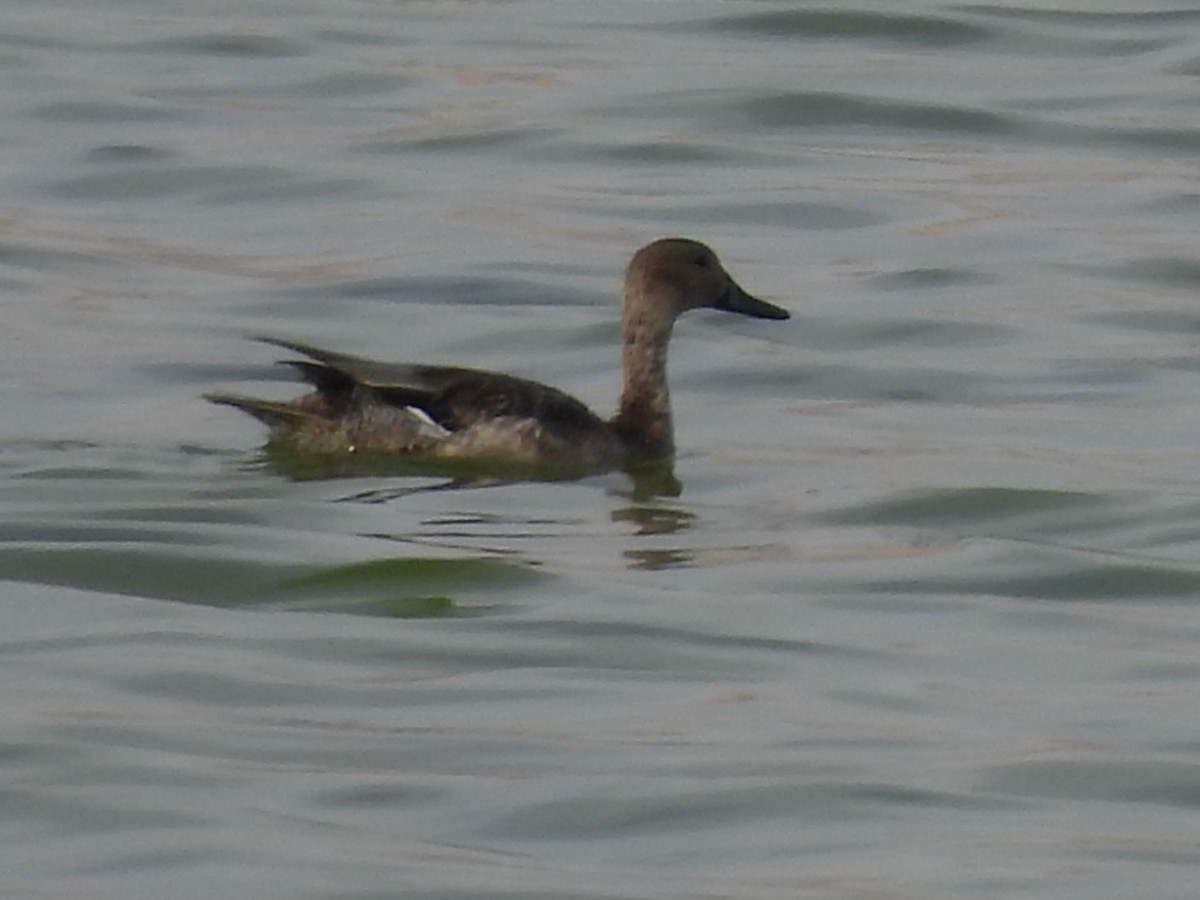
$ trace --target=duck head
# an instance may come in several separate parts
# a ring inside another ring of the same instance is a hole
[[[711,249],[698,241],[682,238],[662,238],[642,247],[633,257],[626,272],[624,298],[626,316],[635,319],[650,319],[662,327],[687,310],[697,308],[713,308],[758,318],[781,320],[791,317],[787,310],[750,295],[730,276]]]

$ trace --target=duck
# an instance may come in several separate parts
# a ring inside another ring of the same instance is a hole
[[[605,420],[576,398],[552,386],[510,374],[453,366],[372,360],[275,337],[257,338],[300,357],[281,361],[295,369],[312,391],[294,400],[279,402],[222,392],[205,393],[205,400],[249,413],[269,428],[268,444],[300,452],[337,455],[370,453],[434,459],[475,459],[541,466],[564,466],[595,472],[635,462],[670,459],[676,450],[667,378],[667,349],[676,317],[692,309],[710,308],[768,320],[790,319],[788,310],[751,295],[732,278],[709,246],[694,239],[669,237],[651,242],[636,251],[625,270],[620,331],[622,384],[617,413]]]

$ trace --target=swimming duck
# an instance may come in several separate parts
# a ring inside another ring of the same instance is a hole
[[[775,321],[789,318],[789,311],[749,295],[731,278],[709,247],[691,239],[664,237],[637,250],[625,273],[621,329],[623,383],[617,415],[604,421],[580,401],[556,388],[511,375],[465,368],[409,363],[378,362],[277,338],[259,339],[306,357],[286,361],[316,390],[291,402],[274,402],[226,393],[205,394],[209,401],[239,408],[267,424],[271,441],[303,452],[408,454],[421,457],[494,459],[538,465],[568,465],[592,470],[612,467],[628,461],[668,458],[675,449],[666,373],[668,344],[675,318],[689,309],[707,307]]]

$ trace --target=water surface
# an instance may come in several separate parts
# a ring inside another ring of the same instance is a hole
[[[2,895],[18,897],[605,898],[1191,898],[1198,866],[1200,526],[1196,257],[1200,13],[1176,4],[1081,4],[420,2],[56,3],[7,9],[0,31],[3,160],[0,469]],[[623,264],[639,244],[672,233],[710,242],[746,289],[793,310],[785,324],[694,313],[679,323],[671,352],[679,492],[641,490],[621,473],[568,482],[457,485],[439,476],[282,471],[262,459],[258,424],[198,399],[213,388],[288,398],[298,389],[251,334],[272,333],[375,357],[460,362],[547,380],[610,412],[616,393],[616,296]]]

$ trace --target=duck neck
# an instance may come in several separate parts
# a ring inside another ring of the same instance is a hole
[[[623,318],[621,335],[623,384],[618,413],[614,420],[616,431],[627,449],[639,456],[658,457],[670,455],[674,450],[673,428],[666,376],[668,343],[671,335],[672,319],[664,317],[629,315],[628,308]]]

